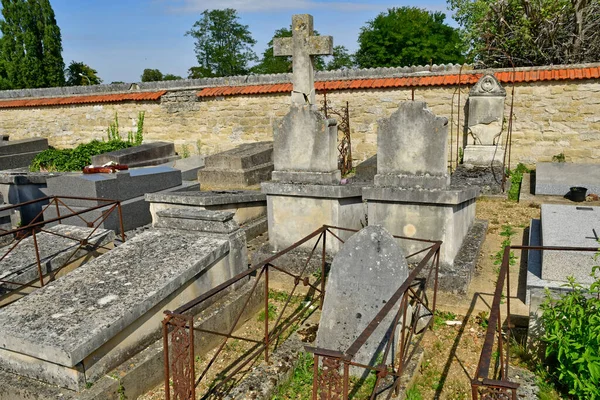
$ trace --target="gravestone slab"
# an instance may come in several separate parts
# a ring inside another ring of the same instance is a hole
[[[220,237],[190,232],[162,229],[146,231],[111,251],[13,304],[0,309],[0,368],[74,390],[82,390],[87,382],[92,382],[105,374],[151,341],[156,338],[165,307],[173,309],[239,273],[239,266],[229,264],[230,243],[227,236]]]
[[[355,181],[366,182],[373,182],[374,178],[377,173],[377,155],[374,155],[356,166],[356,173],[354,179]]]
[[[92,157],[92,164],[96,166],[103,165],[110,162],[114,162],[118,164],[127,165],[131,168],[136,167],[151,166],[165,163],[181,158],[175,154],[174,144],[169,142],[153,142],[151,143],[146,143],[136,146],[111,152],[98,155]]]
[[[426,103],[422,101],[409,101],[400,104],[400,108],[389,117],[379,121],[378,136],[377,173],[375,177],[375,185],[380,186],[418,187],[426,189],[443,189],[449,185],[450,178],[447,172],[448,155],[447,150],[447,140],[448,120],[443,117],[436,117],[427,107]]]
[[[48,141],[44,138],[31,138],[33,139],[28,139],[13,141],[0,141],[0,170],[6,170],[24,167],[28,167],[37,154],[47,149],[48,149]]]
[[[542,204],[541,215],[542,246],[549,246],[599,248],[598,240],[600,233],[600,207]],[[593,266],[599,264],[594,258],[595,252],[558,251],[554,250],[542,250],[542,266],[541,277],[545,280],[566,282],[568,276],[574,276],[577,282],[587,284],[594,281],[590,275]]]
[[[54,272],[68,262],[74,262],[90,252],[101,247],[109,245],[114,239],[114,232],[109,230],[88,228],[61,224],[46,228],[45,230],[36,234],[37,243],[39,251],[42,273],[46,275]],[[33,240],[31,236],[24,240],[0,262],[0,280],[5,280],[22,284],[26,284],[39,279],[36,255]],[[17,287],[14,284],[0,283],[0,297]],[[93,235],[88,239],[88,244],[79,249],[79,241],[87,238],[89,234]]]
[[[198,180],[203,186],[207,186],[213,188],[244,188],[260,184],[261,182],[270,180],[273,169],[273,142],[258,142],[242,144],[233,149],[206,157],[205,162],[205,168],[198,170]]]
[[[182,174],[182,179],[185,181],[193,181],[197,180],[198,176],[198,171],[205,167],[205,156],[197,155],[179,159],[160,165],[173,168],[180,170]]]
[[[600,194],[600,164],[557,163],[536,163],[536,172],[535,195],[557,195],[564,196],[570,191],[570,187],[577,186],[587,187],[589,193]]]
[[[68,196],[106,199],[123,201],[154,192],[181,185],[181,171],[170,167],[158,166],[152,167],[135,169],[109,174],[74,174],[58,176],[47,181],[48,191],[51,196]],[[65,204],[76,206],[91,207],[92,202],[85,200],[65,200]],[[101,201],[96,204],[103,204]]]
[[[334,258],[326,287],[326,294],[317,337],[317,347],[330,350],[345,352],[358,337],[392,296],[408,277],[408,266],[403,253],[396,241],[388,231],[378,226],[368,226],[349,238]],[[374,366],[382,353],[393,329],[394,312],[390,312],[355,356],[353,361]],[[351,368],[351,375],[362,375],[363,369]],[[393,345],[392,350],[398,350]]]

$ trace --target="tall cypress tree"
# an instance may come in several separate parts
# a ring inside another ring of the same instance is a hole
[[[0,40],[0,88],[7,89],[60,86],[65,84],[64,70],[65,66],[62,57],[62,44],[60,30],[56,23],[55,14],[48,0],[1,0],[3,18],[0,22],[0,29],[2,33]]]

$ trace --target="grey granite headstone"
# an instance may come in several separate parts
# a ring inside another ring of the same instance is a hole
[[[109,162],[113,162],[131,167],[138,167],[156,165],[162,164],[180,158],[175,152],[174,144],[169,142],[153,142],[151,143],[146,143],[136,146],[111,152],[98,155],[92,157],[92,164],[96,166],[100,166]]]
[[[448,164],[447,142],[448,126],[448,120],[443,117],[436,117],[427,107],[426,103],[422,101],[409,101],[400,104],[400,108],[389,117],[379,121],[378,136],[377,172],[374,185],[381,186],[419,187],[426,189],[442,189],[448,187],[450,178],[447,172]]]
[[[598,240],[600,233],[600,207],[591,207],[584,204],[579,206],[543,204],[541,210],[542,246],[549,246],[599,248]],[[594,281],[590,276],[593,266],[600,265],[594,258],[595,252],[544,250],[542,254],[542,267],[541,276],[544,280],[555,281],[567,281],[567,277],[572,275],[580,283],[590,283]]]
[[[502,129],[506,91],[492,74],[488,74],[483,76],[471,90],[469,94],[468,119],[468,127],[474,144],[481,145],[495,145],[499,139]]]
[[[24,167],[28,167],[36,155],[48,148],[48,140],[44,138],[32,138],[14,141],[0,141],[0,170],[6,170]]]
[[[402,250],[390,233],[380,226],[368,226],[349,238],[334,259],[326,287],[326,294],[317,337],[317,347],[325,349],[345,352],[358,337],[392,296],[408,277],[408,266]],[[394,311],[390,312],[354,357],[353,361],[374,366],[383,352],[392,330],[393,320],[398,307],[394,307]],[[361,375],[364,370],[351,369],[352,375]]]
[[[556,163],[537,163],[536,168],[536,172],[535,195],[557,195],[564,196],[570,191],[570,187],[577,186],[585,187],[588,189],[587,194],[591,193],[600,194],[600,164]]]

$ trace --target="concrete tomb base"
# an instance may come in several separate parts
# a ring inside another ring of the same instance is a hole
[[[177,193],[166,193],[162,192],[147,194],[145,197],[150,206],[153,221],[156,222],[157,212],[169,209],[193,209],[217,211],[226,211],[234,213],[234,219],[246,233],[247,241],[267,231],[267,210],[266,195],[256,191],[231,190],[233,191],[188,191]]]
[[[243,271],[246,266],[246,244],[244,235],[232,220],[233,214],[191,211],[179,214],[175,212],[184,210],[166,210],[162,224],[165,228],[146,231],[101,257],[92,261],[28,296],[0,310],[0,369],[73,390],[79,391],[98,379],[157,339],[161,333],[159,328],[164,310],[176,308]]]
[[[487,145],[467,145],[464,150],[463,159],[463,163],[483,167],[488,167],[492,165],[502,166],[505,152],[503,148],[499,146]]]
[[[330,225],[353,229],[360,229],[366,225],[365,215],[366,211],[361,197],[362,187],[355,185],[316,185],[269,182],[262,184],[262,190],[267,196],[267,204],[269,239],[269,243],[273,249],[279,251],[289,246],[318,229],[323,225]],[[327,250],[335,254],[343,244],[334,238],[327,241]],[[345,240],[353,233],[337,231],[334,233]],[[315,243],[311,241],[302,246],[310,249]]]
[[[198,180],[203,185],[213,188],[233,188],[240,189],[258,185],[262,182],[270,180],[273,169],[273,142],[255,142],[241,145],[233,149],[206,157],[205,162],[205,167],[198,171]]]
[[[460,248],[472,225],[475,215],[475,199],[478,192],[478,188],[472,188],[460,190],[442,190],[438,191],[430,190],[406,189],[390,187],[372,187],[363,189],[363,198],[368,202],[368,219],[369,225],[381,225],[395,235],[443,241],[440,257],[440,264],[452,266]],[[402,250],[407,256],[425,248],[424,244],[411,241],[401,241]],[[410,258],[411,263],[419,260],[423,255]]]

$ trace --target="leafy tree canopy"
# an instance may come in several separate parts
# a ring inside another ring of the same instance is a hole
[[[156,69],[144,69],[144,70],[141,76],[141,81],[144,82],[152,82],[161,81],[165,78],[163,78],[163,74],[160,70]]]
[[[470,60],[480,64],[484,67],[501,67],[522,66],[592,62],[600,61],[600,0],[539,0],[533,1],[511,0],[448,0],[451,8],[455,13],[454,18],[462,28],[461,34],[464,45],[468,48]]]
[[[325,68],[328,70],[333,70],[353,68],[354,64],[353,57],[345,46],[339,45],[333,47],[333,55],[330,61],[326,64]]]
[[[97,76],[97,71],[84,63],[80,62],[71,61],[71,62],[65,71],[66,77],[66,84],[69,86],[92,85],[96,85],[102,83],[102,79]]]
[[[292,56],[274,56],[273,43],[275,38],[279,38],[292,37],[291,24],[289,28],[282,28],[275,31],[273,38],[268,44],[267,48],[263,53],[263,55],[259,63],[252,67],[251,72],[258,74],[266,74],[287,73],[292,72]],[[314,56],[314,66],[315,70],[320,71],[325,69],[324,56]],[[318,32],[314,30],[314,36],[319,36]]]
[[[0,89],[12,89],[61,86],[65,84],[64,71],[65,67],[62,55],[62,43],[60,29],[57,25],[54,12],[48,0],[1,0],[2,18],[0,22],[0,30],[2,34],[0,41]]]
[[[464,62],[461,43],[458,30],[444,24],[445,15],[440,12],[431,12],[415,7],[402,7],[398,8],[391,8],[382,13],[362,27],[359,36],[359,48],[355,56],[355,61],[360,68],[384,67],[392,67],[418,65],[454,63],[460,63]]]
[[[183,78],[180,76],[172,74],[167,74],[163,76],[163,80],[166,81],[178,80],[182,80]]]
[[[195,50],[200,69],[195,70],[196,74],[202,73],[202,77],[209,77],[214,76],[219,77],[246,74],[249,70],[248,64],[258,58],[251,48],[256,42],[252,37],[247,25],[239,24],[236,10],[230,8],[221,10],[205,10],[199,20],[195,22],[191,30],[187,32],[185,36],[192,36],[196,41]]]

